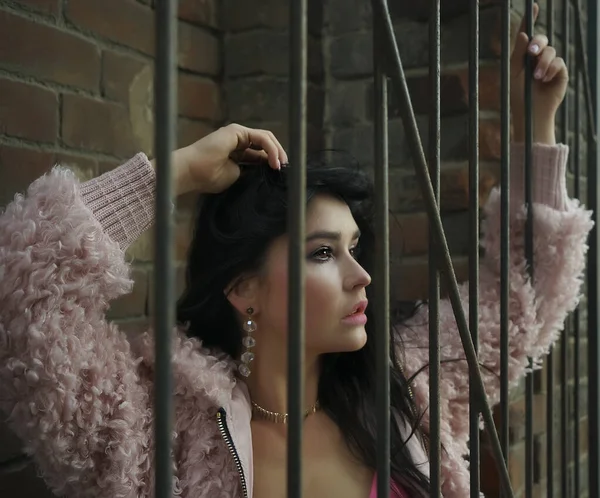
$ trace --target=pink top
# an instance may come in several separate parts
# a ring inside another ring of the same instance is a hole
[[[396,483],[392,480],[390,490],[390,498],[409,498],[405,491]],[[375,474],[369,496],[369,498],[377,498],[377,474]]]

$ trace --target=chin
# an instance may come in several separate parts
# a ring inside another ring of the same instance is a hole
[[[337,345],[336,352],[350,352],[357,351],[363,348],[367,341],[367,336],[366,331],[364,327],[357,327],[350,332],[345,332],[342,338]]]

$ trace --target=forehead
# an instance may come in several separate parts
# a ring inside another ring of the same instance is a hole
[[[306,234],[316,231],[323,231],[342,232],[343,235],[347,233],[354,233],[358,228],[350,209],[345,202],[337,198],[326,195],[316,195],[310,202],[307,207],[306,226]]]

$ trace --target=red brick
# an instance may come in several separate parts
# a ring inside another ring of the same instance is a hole
[[[223,19],[225,29],[233,31],[240,31],[258,27],[279,28],[285,28],[289,26],[289,7],[287,2],[282,2],[279,0],[266,0],[259,2],[249,2],[245,0],[230,0],[228,4],[227,16]]]
[[[480,159],[485,160],[501,160],[501,135],[500,124],[499,120],[487,119],[485,120],[480,120],[479,127],[479,141]]]
[[[509,425],[510,439],[512,443],[522,440],[525,436],[525,397],[520,397],[519,399],[512,402],[509,408]],[[534,410],[533,414],[534,422],[534,430],[535,434],[539,434],[545,432],[546,428],[546,404],[544,395],[534,395]]]
[[[425,256],[416,258],[403,258],[399,261],[392,261],[390,266],[391,288],[391,298],[395,300],[408,301],[428,299],[428,258]],[[453,263],[456,276],[459,283],[468,280],[468,259],[464,257],[453,257]],[[447,296],[447,284],[442,277],[440,293],[442,297]]]
[[[216,37],[207,31],[185,23],[179,23],[179,43],[178,48],[179,52],[179,66],[202,74],[211,75],[217,75],[220,71],[220,48],[219,43]]]
[[[132,0],[105,0],[101,2],[94,0],[68,0],[66,15],[69,21],[84,29],[88,30],[117,43],[122,44],[148,54],[154,54],[154,15],[152,10]]]
[[[2,145],[0,148],[0,205],[4,205],[13,200],[15,193],[24,193],[29,185],[36,179],[51,169],[54,161],[54,156],[51,152],[47,152],[36,150]]]
[[[440,112],[444,115],[468,111],[469,105],[469,71],[467,67],[458,70],[446,71],[440,76]],[[487,110],[500,111],[500,72],[498,66],[481,66],[479,76],[479,106],[481,110]],[[407,82],[415,113],[426,115],[429,111],[431,95],[429,79],[427,75],[408,78]],[[390,109],[395,115],[399,114],[399,109]]]
[[[430,14],[430,5],[426,2],[390,2],[390,11],[393,17],[406,17],[419,20],[427,20]],[[467,0],[454,0],[453,2],[441,2],[441,13],[443,18],[456,16],[456,15],[467,12],[470,4]],[[483,6],[499,4],[501,0],[480,0],[478,5]]]
[[[500,94],[501,74],[499,66],[494,65],[490,66],[481,66],[479,72],[479,109],[486,110],[500,111]],[[465,104],[465,108],[468,108],[469,83],[469,72],[468,67],[448,74],[460,79],[460,94],[449,98],[454,98],[462,100]]]
[[[111,154],[122,157],[132,156],[136,151],[136,141],[133,135],[131,125],[127,111],[122,105],[93,99],[76,95],[64,95],[63,100],[62,127],[62,138],[66,144],[73,147]]]
[[[179,114],[190,118],[207,119],[212,121],[216,121],[220,120],[222,116],[221,109],[221,98],[219,86],[213,80],[181,73],[180,72],[178,84]]]
[[[122,102],[128,102],[129,98],[130,87],[134,79],[149,64],[140,59],[108,50],[103,52],[102,61],[102,85],[103,95],[110,99]]]
[[[469,208],[469,172],[467,163],[445,164],[441,171],[440,194],[442,211],[461,211]],[[390,200],[390,209],[395,212],[422,211],[424,207],[421,195],[421,190],[414,173],[402,170],[390,171],[390,190],[396,194]],[[480,205],[484,204],[493,186],[497,184],[497,172],[495,167],[481,166],[480,171]]]
[[[61,84],[70,85],[93,91],[97,90],[100,78],[100,56],[99,51],[95,45],[80,38],[51,27],[45,26],[4,11],[0,11],[0,66],[6,69],[22,73]]]
[[[190,22],[217,28],[217,8],[215,0],[179,0],[179,7],[178,14],[179,18]]]
[[[19,3],[24,4],[36,10],[47,13],[55,15],[59,14],[59,0],[17,0]]]
[[[58,129],[58,99],[54,92],[40,87],[28,84],[4,79],[0,79],[0,133],[12,136],[43,142],[55,142]]]
[[[485,161],[499,161],[501,157],[501,146],[500,123],[499,119],[487,119],[480,119],[479,126],[479,159]],[[466,133],[459,139],[458,139],[453,151],[454,156],[466,159],[469,154],[469,146],[468,133]]]
[[[180,118],[178,122],[178,135],[177,139],[178,147],[183,147],[191,144],[202,138],[215,130],[215,127],[211,126],[199,121],[195,121],[183,118]]]
[[[429,247],[428,220],[427,213],[418,213],[390,215],[390,250],[393,257],[401,257],[411,255],[427,253]]]

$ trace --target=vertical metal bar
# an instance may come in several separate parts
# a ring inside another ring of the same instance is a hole
[[[156,442],[155,473],[155,498],[170,498],[172,494],[172,464],[171,453],[172,407],[171,337],[175,319],[173,252],[173,228],[172,205],[173,189],[171,161],[171,153],[174,149],[174,133],[176,122],[176,76],[177,66],[176,51],[177,35],[176,4],[175,0],[157,0],[155,17],[156,47],[155,80],[156,84],[155,105],[156,111],[155,130],[157,191],[156,196],[156,225],[155,298],[157,303],[163,303],[156,308],[155,321],[155,346],[156,368],[155,391],[155,438]]]
[[[533,130],[532,109],[532,65],[528,55],[525,66],[525,169],[525,202],[527,210],[527,217],[525,227],[525,252],[530,278],[534,280],[533,240],[532,183],[531,171],[532,163]],[[534,445],[533,422],[533,401],[534,393],[532,372],[526,376],[526,441],[525,498],[533,498],[533,463]],[[526,32],[530,41],[533,36],[533,0],[526,0]]]
[[[552,348],[547,356],[546,365],[546,382],[547,386],[546,393],[546,423],[547,427],[546,434],[547,498],[553,498],[554,494],[554,393],[555,388],[554,383],[554,351]],[[547,29],[549,45],[554,46],[554,0],[547,0]]]
[[[580,340],[580,309],[578,305],[573,314],[574,338],[573,364],[574,372],[574,425],[573,429],[574,435],[574,488],[576,497],[580,496],[580,456],[579,433],[580,411],[579,407],[580,403],[580,370],[579,366],[580,360],[579,356]],[[575,68],[575,120],[574,153],[574,198],[581,199],[580,159],[580,135],[581,131],[580,120],[580,102],[581,58],[579,52],[576,57]],[[583,48],[578,45],[577,52]]]
[[[467,321],[463,308],[456,277],[436,202],[420,137],[411,103],[410,96],[391,19],[386,0],[372,0],[373,14],[381,20],[382,47],[389,59],[389,74],[398,92],[400,110],[405,128],[409,147],[412,154],[417,178],[436,245],[437,265],[447,282],[449,293],[449,299],[453,310],[468,366],[473,375],[471,388],[474,388],[499,474],[501,482],[505,488],[507,497],[513,496],[508,470],[504,462],[494,420],[487,399]]]
[[[581,57],[581,64],[580,68],[582,72],[584,93],[587,112],[587,124],[590,128],[589,132],[592,138],[596,139],[595,134],[595,129],[593,103],[594,100],[592,96],[590,83],[588,57],[587,58],[586,41],[584,38],[583,23],[581,12],[581,5],[580,0],[575,0],[575,24],[577,35],[577,43],[580,48],[578,51],[578,56]]]
[[[598,334],[600,302],[598,292],[598,253],[600,249],[598,223],[598,216],[600,205],[598,193],[600,185],[598,171],[600,160],[595,132],[598,128],[598,117],[600,102],[599,94],[600,66],[598,62],[598,48],[599,40],[598,29],[600,22],[600,11],[597,0],[588,0],[588,36],[587,43],[591,96],[593,113],[591,117],[593,127],[589,125],[587,138],[588,148],[587,200],[588,207],[593,213],[594,226],[588,239],[589,253],[587,269],[588,285],[587,319],[588,323],[588,373],[589,469],[588,473],[589,479],[588,497],[600,497],[600,381],[600,342]]]
[[[430,413],[430,497],[435,498],[441,498],[441,454],[440,431],[440,394],[439,390],[440,374],[439,315],[440,281],[436,262],[434,237],[430,229],[429,236],[429,359],[430,376],[429,381]],[[441,19],[440,0],[431,0],[431,16],[429,26],[429,75],[431,95],[429,126],[429,172],[436,202],[439,212],[440,198],[440,176],[441,106],[440,94],[441,48],[440,44],[441,28]]]
[[[569,497],[568,480],[568,467],[569,463],[568,446],[568,370],[569,322],[567,321],[561,337],[560,347],[561,349],[561,422],[560,426],[561,432],[561,496],[565,498]],[[567,67],[570,67],[569,47],[570,39],[570,19],[569,0],[563,0],[562,5],[562,25],[563,57]],[[564,144],[569,144],[569,101],[568,92],[562,104],[562,114],[561,139]]]
[[[289,236],[289,267],[288,324],[289,335],[288,350],[288,437],[287,482],[288,498],[302,498],[302,429],[304,405],[305,279],[304,253],[305,239],[306,179],[306,130],[307,88],[307,0],[292,0],[290,12],[290,119],[290,137],[289,146],[291,159],[288,218]]]
[[[501,332],[501,405],[502,423],[500,440],[505,462],[508,466],[509,450],[509,383],[508,376],[509,354],[509,293],[510,279],[509,275],[510,255],[509,249],[510,245],[510,213],[509,209],[510,197],[510,53],[511,49],[510,34],[510,26],[511,6],[509,1],[502,3],[501,35],[502,39],[501,62],[501,162],[501,262],[501,298]]]
[[[379,32],[376,19],[374,19],[373,42],[374,52],[374,117],[375,161],[374,174],[376,198],[375,208],[376,212],[375,221],[376,248],[375,291],[377,298],[375,304],[376,333],[377,383],[376,401],[377,409],[377,497],[388,498],[390,493],[390,397],[389,344],[389,325],[390,319],[389,296],[390,287],[389,266],[389,201],[388,178],[388,122],[387,79],[384,73],[380,52],[376,49]]]
[[[469,12],[469,326],[475,350],[478,351],[479,333],[479,318],[478,314],[479,298],[479,101],[479,0],[471,0]],[[469,433],[470,493],[471,498],[479,498],[480,481],[479,412],[473,390],[470,389]]]

